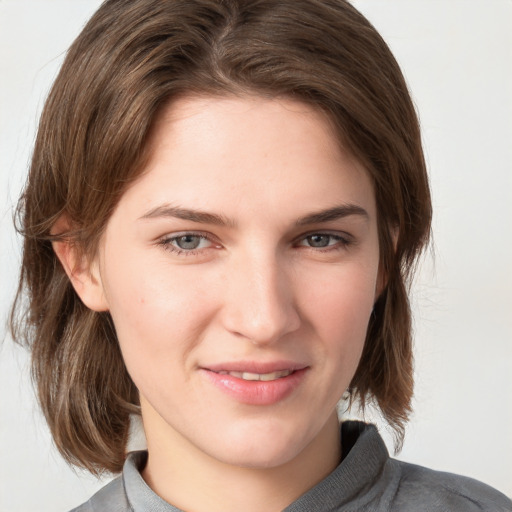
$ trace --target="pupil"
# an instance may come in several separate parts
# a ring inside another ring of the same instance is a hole
[[[313,235],[308,237],[308,241],[311,247],[324,247],[328,246],[330,237],[327,235]]]
[[[200,243],[200,239],[198,236],[190,235],[186,235],[179,237],[176,241],[178,246],[182,249],[194,249],[198,247]]]

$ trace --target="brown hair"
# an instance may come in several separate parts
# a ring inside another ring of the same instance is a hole
[[[93,471],[120,471],[124,462],[130,412],[138,412],[138,393],[124,366],[110,314],[91,311],[79,300],[52,248],[52,227],[64,212],[75,228],[65,236],[87,255],[93,254],[106,223],[124,190],[142,171],[149,130],[162,106],[182,94],[254,94],[289,97],[307,103],[327,113],[342,141],[366,167],[373,181],[377,204],[382,267],[388,284],[376,303],[369,325],[363,355],[349,391],[364,404],[373,400],[401,440],[408,416],[413,388],[410,308],[406,289],[416,258],[428,239],[431,215],[430,197],[417,117],[402,74],[387,45],[368,21],[345,0],[106,0],[71,47],[48,98],[41,118],[27,185],[19,204],[20,230],[25,239],[19,289],[10,320],[14,338],[32,347],[32,368],[40,402],[59,450],[68,461]],[[394,244],[393,231],[399,235]]]

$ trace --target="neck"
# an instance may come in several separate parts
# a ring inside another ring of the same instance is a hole
[[[144,480],[160,497],[180,509],[197,512],[232,512],[241,510],[245,512],[280,511],[317,484],[336,468],[341,458],[341,444],[337,414],[333,414],[313,441],[293,459],[279,466],[266,468],[240,467],[225,463],[209,456],[192,445],[175,431],[166,432],[165,436],[151,434],[152,429],[146,427],[149,455],[147,464],[142,473]]]

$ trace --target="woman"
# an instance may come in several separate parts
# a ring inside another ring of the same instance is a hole
[[[335,406],[345,391],[360,402],[375,401],[400,440],[410,409],[412,386],[410,316],[406,287],[411,269],[429,234],[430,199],[416,116],[400,71],[384,42],[361,15],[345,2],[169,2],[147,1],[107,1],[84,29],[70,51],[43,113],[23,206],[25,243],[22,282],[30,294],[29,333],[40,400],[58,447],[69,461],[93,471],[124,471],[122,476],[80,509],[242,510],[411,510],[419,503],[432,510],[510,510],[510,500],[477,482],[390,460],[374,427],[354,422],[338,426]],[[130,413],[142,414],[149,450],[125,458]]]

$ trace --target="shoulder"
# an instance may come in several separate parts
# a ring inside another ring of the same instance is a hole
[[[108,510],[110,512],[131,512],[131,508],[127,500],[122,477],[117,477],[101,489],[95,494],[85,503],[69,512],[104,512]]]
[[[390,458],[388,462],[400,475],[399,482],[394,499],[395,510],[411,510],[411,506],[420,504],[425,512],[443,512],[448,510],[466,512],[480,511],[491,512],[512,512],[512,501],[503,494],[491,487],[474,479],[450,473],[437,471],[420,466],[403,462]]]
[[[473,479],[449,473],[437,471],[391,458],[382,438],[374,425],[351,421],[342,423],[341,437],[343,449],[346,455],[336,470],[322,485],[321,490],[341,503],[350,504],[350,509],[340,507],[336,510],[364,511],[425,512],[512,512],[512,501],[503,494],[487,485]]]

